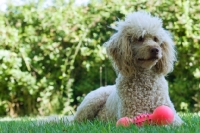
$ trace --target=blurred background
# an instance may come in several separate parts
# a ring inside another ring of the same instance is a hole
[[[129,13],[140,10],[145,10],[156,16],[159,16],[163,21],[164,27],[172,33],[176,45],[178,60],[175,64],[174,71],[166,77],[169,83],[170,93],[171,98],[177,110],[181,112],[200,112],[200,1],[198,0],[139,0],[56,0],[1,0],[0,3],[0,90],[0,116],[9,116],[13,117],[20,116],[30,116],[56,114],[72,114],[87,93],[99,87],[114,84],[116,75],[106,54],[105,50],[102,46],[115,31],[109,27],[120,19],[123,20],[125,16]]]

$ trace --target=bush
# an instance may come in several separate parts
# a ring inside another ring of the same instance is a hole
[[[109,26],[113,25],[118,19],[123,19],[126,14],[141,9],[146,10],[162,18],[164,27],[172,32],[177,47],[178,55],[178,62],[176,63],[174,72],[167,76],[169,83],[171,97],[177,109],[184,111],[198,111],[200,108],[199,92],[200,86],[199,54],[200,32],[199,25],[200,21],[198,18],[200,15],[198,11],[200,4],[197,0],[192,1],[172,0],[166,1],[146,0],[142,1],[120,0],[116,1],[111,0],[92,1],[87,6],[75,6],[73,1],[67,2],[58,1],[55,5],[44,8],[42,3],[31,3],[20,6],[14,6],[10,5],[7,12],[0,12],[0,40],[0,59],[1,63],[0,72],[0,114],[5,115],[7,114],[12,116],[19,115],[27,115],[34,114],[47,115],[53,113],[60,113],[67,114],[74,110],[86,93],[102,85],[114,84],[116,75],[112,68],[111,64],[106,55],[105,50],[102,46],[114,32]]]

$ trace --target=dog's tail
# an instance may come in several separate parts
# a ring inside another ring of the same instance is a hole
[[[72,124],[72,123],[74,120],[74,116],[73,115],[65,116],[51,115],[52,116],[39,117],[34,120],[33,120],[37,126],[51,123],[61,123]]]

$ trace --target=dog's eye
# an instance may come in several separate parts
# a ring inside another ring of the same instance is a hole
[[[139,42],[143,42],[144,40],[144,39],[141,35],[138,40]]]
[[[158,38],[156,37],[155,37],[152,39],[156,42],[158,42]]]

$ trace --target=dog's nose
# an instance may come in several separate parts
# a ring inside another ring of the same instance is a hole
[[[152,56],[153,55],[157,55],[159,53],[159,49],[157,48],[152,48],[151,51]]]

